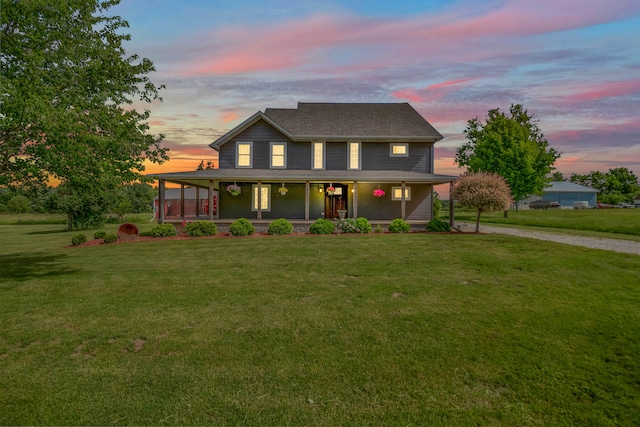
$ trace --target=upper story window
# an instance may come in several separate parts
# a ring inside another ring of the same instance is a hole
[[[282,142],[271,142],[271,155],[270,168],[286,168],[286,143]]]
[[[397,201],[402,200],[402,187],[392,187],[392,200]],[[405,187],[404,197],[405,201],[410,201],[411,199],[411,187]]]
[[[390,146],[390,156],[393,157],[407,157],[409,152],[409,150],[408,143],[391,143]]]
[[[252,168],[252,148],[253,142],[236,142],[236,151],[237,155],[236,160],[236,167],[241,168]]]
[[[312,169],[318,170],[319,169],[325,169],[325,142],[312,142]]]
[[[361,170],[361,142],[348,142],[348,156],[349,160],[348,169],[351,170]]]

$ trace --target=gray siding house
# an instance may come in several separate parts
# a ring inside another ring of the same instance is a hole
[[[219,169],[159,174],[159,198],[163,200],[166,183],[180,184],[183,194],[185,187],[199,188],[208,193],[208,206],[213,206],[215,193],[217,209],[206,216],[212,220],[231,221],[241,217],[261,221],[283,218],[293,221],[313,221],[318,218],[363,217],[375,221],[390,221],[396,217],[415,222],[426,222],[432,218],[432,194],[434,185],[452,182],[458,177],[434,174],[434,144],[443,138],[413,107],[406,103],[299,103],[296,109],[280,109],[268,108],[263,112],[259,111],[210,145],[219,155]],[[164,203],[160,200],[159,222],[174,220],[163,211]],[[186,217],[183,210],[179,219]]]

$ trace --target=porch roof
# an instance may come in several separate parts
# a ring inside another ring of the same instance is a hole
[[[404,181],[410,183],[442,184],[456,180],[458,176],[442,175],[407,171],[387,170],[307,170],[273,169],[212,169],[208,170],[198,170],[190,172],[165,173],[151,176],[157,179],[165,180],[169,182],[196,186],[207,187],[210,180],[219,181],[232,181],[247,182],[266,181],[289,182],[337,182],[350,181],[384,183],[396,183]]]

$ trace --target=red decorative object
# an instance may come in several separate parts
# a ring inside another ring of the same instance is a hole
[[[376,197],[383,197],[385,194],[384,190],[380,189],[375,189],[373,192],[373,196]]]

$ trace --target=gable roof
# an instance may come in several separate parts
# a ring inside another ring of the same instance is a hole
[[[343,141],[349,139],[399,141],[438,141],[444,137],[408,103],[298,103],[298,107],[294,109],[267,108],[264,113],[258,112],[235,128],[211,144],[212,148],[217,149],[223,144],[258,121],[264,120],[292,140],[310,140],[315,139]]]
[[[550,183],[550,186],[544,189],[544,192],[554,192],[593,193],[598,193],[599,191],[595,189],[568,181],[555,181]]]

